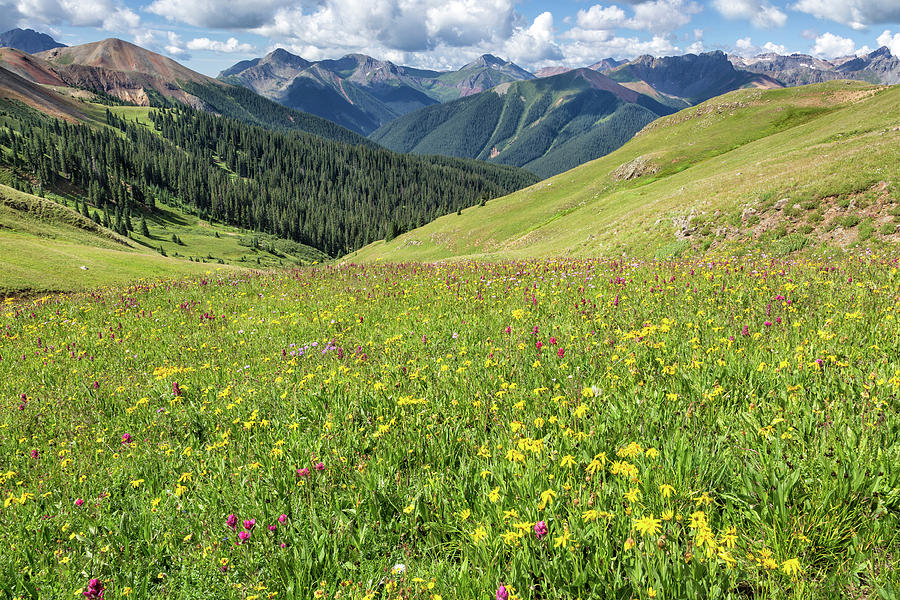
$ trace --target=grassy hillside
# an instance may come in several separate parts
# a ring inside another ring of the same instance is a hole
[[[298,265],[328,258],[307,247],[205,222],[174,208],[162,206],[147,218],[149,237],[133,231],[130,238],[124,238],[82,216],[67,206],[64,197],[41,198],[0,184],[0,296],[89,290],[104,286],[120,285],[138,280],[201,274],[211,271]]]
[[[756,248],[774,255],[822,245],[841,247],[896,242],[900,209],[900,87],[879,87],[856,82],[837,81],[813,86],[766,91],[741,89],[656,121],[614,153],[509,196],[444,217],[389,242],[377,242],[347,257],[351,260],[431,260],[462,256],[511,257],[562,255],[595,256],[632,255],[650,257],[676,255],[690,250]]]
[[[583,69],[548,78],[504,84],[489,91],[444,104],[425,108],[402,117],[375,131],[370,138],[395,151],[474,158],[525,168],[543,177],[551,176],[608,153],[622,145],[643,127],[661,115],[670,114],[673,110],[646,96],[625,88],[596,72]]]

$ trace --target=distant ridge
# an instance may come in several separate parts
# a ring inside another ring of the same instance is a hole
[[[852,79],[892,85],[900,83],[900,59],[892,55],[888,47],[881,47],[867,54],[836,59],[830,61],[803,54],[780,55],[772,53],[762,54],[749,58],[732,55],[728,58],[736,67],[743,70],[767,75],[789,86],[804,85],[840,79]]]
[[[65,47],[65,45],[58,42],[48,35],[29,29],[15,28],[0,34],[0,47],[14,48],[30,54],[61,47]]]
[[[478,93],[503,83],[535,78],[533,74],[511,62],[487,53],[456,71],[443,72],[402,66],[361,54],[350,54],[340,58],[312,62],[279,48],[262,57],[240,62],[220,73],[219,80],[244,86],[270,99],[290,107],[321,116],[361,133],[367,134],[399,117],[421,108]]]
[[[644,94],[624,86],[597,71],[581,68],[550,77],[501,84],[488,91],[420,110],[400,118],[374,132],[370,138],[395,151],[474,158],[526,168],[543,177],[561,172],[615,150],[646,125],[660,116],[674,112],[672,108]]]

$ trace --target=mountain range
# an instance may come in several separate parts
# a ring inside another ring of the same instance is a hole
[[[752,58],[730,57],[731,62],[740,69],[770,76],[788,86],[802,85],[840,79],[853,79],[867,81],[871,83],[892,84],[900,83],[900,59],[893,56],[887,47],[882,47],[872,52],[859,56],[850,56],[829,61],[802,54],[794,54],[787,56],[772,53],[762,54]]]
[[[523,167],[543,177],[555,174],[614,150],[623,144],[645,126],[660,116],[672,113],[674,109],[648,96],[623,86],[604,75],[589,69],[579,69],[551,77],[502,84],[488,91],[417,111],[395,120],[374,132],[369,138],[394,151],[472,158]]]
[[[279,48],[263,57],[239,63],[219,74],[220,80],[248,87],[263,96],[295,109],[319,115],[365,135],[403,115],[421,108],[478,93],[503,83],[536,78],[533,74],[512,63],[487,54],[455,71],[442,72],[401,66],[360,54],[351,54],[339,59],[311,62]]]
[[[274,129],[303,131],[333,140],[357,144],[371,144],[366,138],[321,117],[294,110],[260,96],[245,87],[232,85],[193,71],[171,59],[119,39],[112,38],[77,46],[56,48],[33,54],[10,48],[0,48],[0,67],[34,84],[53,87],[69,96],[98,94],[107,102],[132,104],[140,106],[166,106],[174,102]]]

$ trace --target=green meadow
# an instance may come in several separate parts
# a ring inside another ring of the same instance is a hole
[[[900,590],[900,382],[897,256],[879,255],[830,262],[746,256],[739,259],[666,261],[562,260],[361,266],[320,266],[277,272],[218,271],[195,278],[5,303],[0,311],[0,525],[6,550],[0,553],[0,591],[9,598],[188,598],[597,599],[896,598]]]

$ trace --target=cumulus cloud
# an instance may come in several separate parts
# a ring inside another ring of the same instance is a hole
[[[574,31],[570,30],[565,36],[570,42],[563,44],[561,48],[565,58],[563,62],[569,66],[575,67],[587,65],[609,57],[621,59],[647,54],[657,56],[677,54],[680,50],[667,36],[654,36],[649,40],[644,40],[634,37],[623,37],[611,35],[607,32],[589,32],[585,30]],[[585,33],[605,33],[602,39],[598,36],[593,38]]]
[[[517,28],[504,46],[504,51],[511,60],[531,64],[547,61],[556,61],[562,59],[563,55],[555,40],[555,33],[553,15],[549,12],[544,12],[536,17],[532,24],[527,28]]]
[[[741,56],[750,57],[765,53],[788,54],[787,48],[783,45],[774,43],[770,41],[765,42],[761,47],[753,43],[750,37],[740,38],[735,42],[734,53]]]
[[[642,2],[634,7],[634,16],[625,23],[626,27],[637,30],[646,30],[657,34],[668,33],[690,23],[693,15],[702,11],[702,7],[695,2],[687,0],[655,0],[647,2]]]
[[[856,44],[852,39],[843,37],[827,32],[815,38],[815,42],[811,52],[813,55],[825,58],[831,58],[855,54]]]
[[[892,34],[891,30],[885,30],[877,39],[879,46],[886,46],[895,57],[900,57],[900,33]]]
[[[283,0],[195,0],[188,2],[181,0],[155,0],[146,8],[149,12],[162,16],[169,20],[206,28],[249,29],[261,26],[270,21],[277,10],[288,3]]]
[[[713,5],[720,14],[727,19],[741,19],[749,21],[757,27],[766,28],[783,27],[788,19],[786,14],[765,0],[714,0]]]
[[[321,0],[317,5],[307,8],[301,5],[279,8],[266,23],[252,31],[291,46],[310,58],[317,58],[324,50],[331,53],[345,51],[370,51],[431,52],[446,48],[470,49],[482,45],[495,50],[521,29],[529,28],[515,10],[513,0]]]
[[[798,11],[807,13],[821,19],[831,20],[851,27],[857,30],[865,30],[869,25],[893,23],[900,21],[900,2],[896,0],[798,0],[791,8]]]
[[[187,42],[186,47],[190,50],[201,50],[212,51],[222,53],[248,53],[253,51],[253,46],[247,43],[240,43],[234,36],[223,42],[203,37],[193,39]]]
[[[0,0],[0,24],[12,26],[16,24],[65,25],[80,27],[95,27],[110,31],[124,31],[138,28],[141,18],[133,11],[123,4],[110,0]]]
[[[601,5],[595,5],[586,10],[579,10],[576,17],[577,26],[586,30],[613,30],[625,24],[626,20],[626,13],[622,9],[615,5],[604,7]]]
[[[426,11],[426,27],[430,37],[452,46],[466,46],[497,37],[506,38],[512,33],[513,23],[513,6],[511,0],[446,0],[434,2]]]

